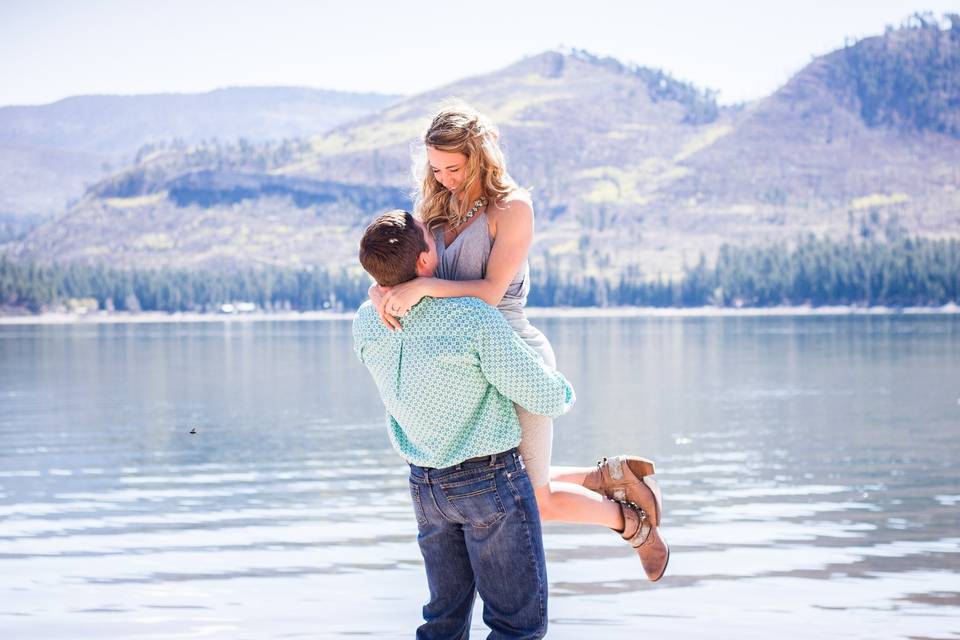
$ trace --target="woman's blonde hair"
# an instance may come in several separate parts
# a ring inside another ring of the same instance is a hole
[[[424,148],[433,147],[441,151],[462,153],[466,156],[462,192],[469,193],[480,185],[480,195],[486,197],[489,205],[495,205],[510,196],[530,199],[527,191],[519,187],[506,170],[504,155],[499,146],[499,131],[488,119],[464,103],[459,101],[445,105],[433,119],[423,136]],[[431,229],[449,222],[454,225],[461,224],[474,202],[459,202],[435,177],[427,159],[419,162],[423,174],[416,177],[420,185],[416,198],[416,211],[420,219]]]

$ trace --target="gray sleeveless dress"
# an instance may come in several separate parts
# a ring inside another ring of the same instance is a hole
[[[443,229],[434,229],[439,261],[435,276],[443,279],[460,281],[484,279],[494,240],[490,236],[487,216],[485,209],[455,238],[449,247],[445,246]],[[525,307],[529,290],[529,263],[525,261],[519,272],[514,277],[497,308],[520,338],[538,354],[549,367],[556,368],[556,361],[553,349],[546,337],[529,322],[525,313]],[[521,440],[520,449],[532,485],[536,488],[548,483],[553,431],[552,419],[532,413],[515,404],[521,427]]]

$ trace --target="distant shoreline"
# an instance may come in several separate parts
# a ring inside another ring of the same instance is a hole
[[[960,314],[960,305],[951,303],[937,307],[909,307],[799,306],[724,308],[711,307],[669,308],[647,307],[614,307],[608,308],[588,307],[528,308],[530,318],[612,318],[635,317],[766,317],[821,316],[949,315]],[[20,315],[0,315],[0,325],[118,324],[216,322],[230,323],[238,322],[347,320],[353,317],[353,312],[308,311],[304,312],[258,312],[234,314],[210,313],[123,312],[51,313]]]

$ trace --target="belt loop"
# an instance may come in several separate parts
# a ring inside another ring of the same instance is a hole
[[[491,454],[489,459],[488,466],[492,467],[496,465],[497,454]]]

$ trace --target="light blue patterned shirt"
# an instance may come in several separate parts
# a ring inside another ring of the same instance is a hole
[[[357,312],[353,326],[354,346],[359,359],[369,368],[386,407],[389,436],[395,449],[404,459],[419,466],[444,468],[474,457],[502,452],[519,445],[520,428],[513,402],[536,414],[556,417],[568,411],[575,401],[574,391],[563,375],[543,363],[539,356],[518,337],[498,310],[476,298],[426,298],[412,308],[402,320],[403,332],[391,332],[382,323],[373,305],[367,300]]]

